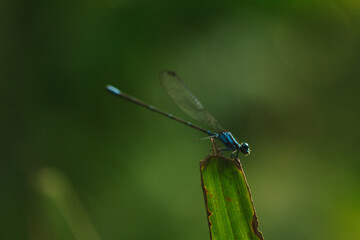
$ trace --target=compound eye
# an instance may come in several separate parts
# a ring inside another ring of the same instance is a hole
[[[240,149],[242,153],[246,154],[246,155],[250,153],[249,146],[247,143],[242,143],[241,145],[241,149]]]

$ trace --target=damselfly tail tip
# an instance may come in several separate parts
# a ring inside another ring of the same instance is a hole
[[[117,88],[111,85],[107,85],[106,88],[106,90],[116,95],[120,95],[121,93],[121,91]]]

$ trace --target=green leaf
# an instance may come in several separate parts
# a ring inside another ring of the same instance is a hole
[[[205,159],[200,163],[202,185],[206,206],[211,239],[221,239],[263,240],[262,234],[258,229],[258,221],[248,185],[240,161],[237,159],[234,160],[217,155],[211,155]]]
[[[99,240],[101,239],[85,208],[70,181],[63,173],[55,168],[43,168],[34,175],[34,185],[40,194],[47,218],[45,220],[52,228],[54,235],[50,238],[63,239],[88,240]]]

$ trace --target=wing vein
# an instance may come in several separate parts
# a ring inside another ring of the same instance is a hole
[[[184,84],[181,80],[174,72],[168,71],[163,71],[160,75],[163,85],[166,91],[170,97],[181,110],[194,119],[198,121],[219,132],[223,130],[223,128],[219,122],[205,109],[201,103],[190,91]]]

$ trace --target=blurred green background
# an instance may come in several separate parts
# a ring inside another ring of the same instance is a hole
[[[167,96],[158,78],[159,71],[167,69],[174,70],[215,117],[241,141],[249,142],[253,153],[242,160],[265,239],[359,239],[360,229],[360,133],[360,2],[355,0],[321,1],[136,1],[107,0],[103,1],[45,1],[3,0],[0,4],[0,78],[1,98],[0,239],[209,239],[205,208],[200,185],[199,161],[209,153],[210,142],[192,142],[203,134],[110,95],[105,90],[105,84],[113,84],[128,93],[183,118],[188,119]]]

